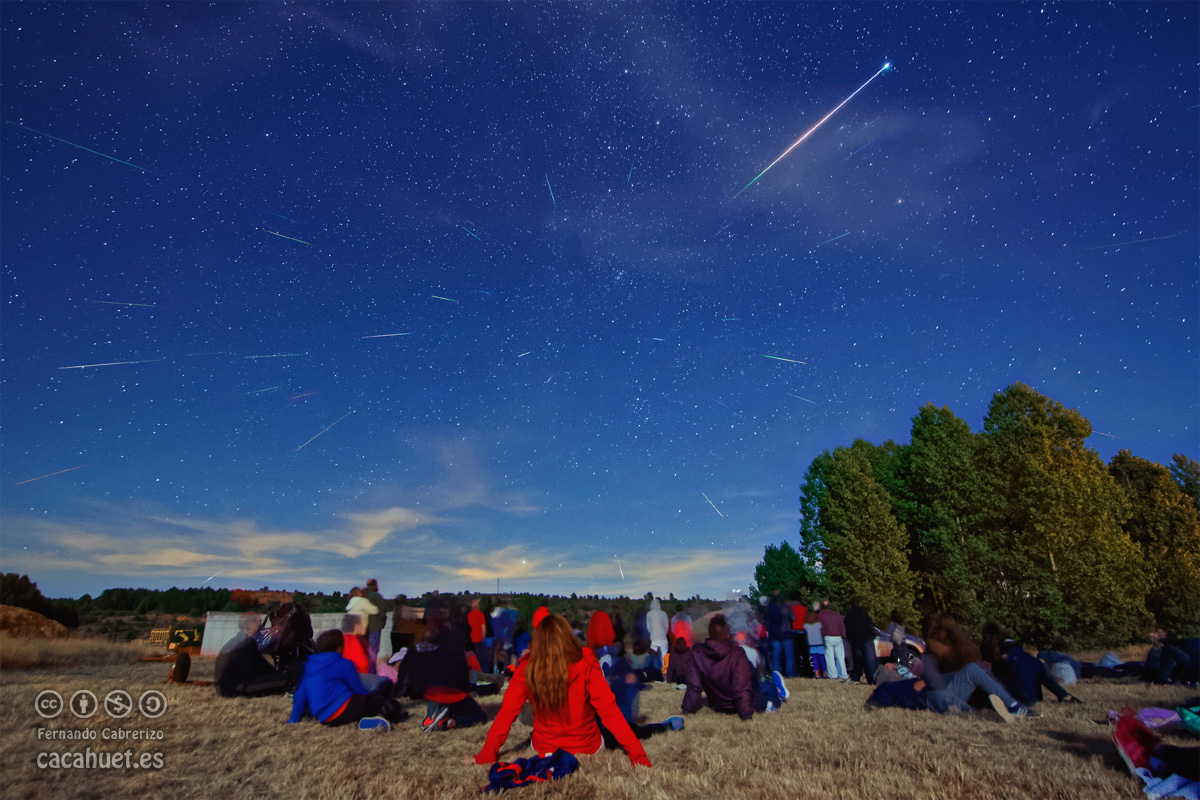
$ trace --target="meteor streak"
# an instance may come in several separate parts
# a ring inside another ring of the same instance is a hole
[[[481,241],[483,240],[479,237],[472,231],[464,226],[463,225],[463,230],[464,230],[470,235],[477,239],[477,240]]]
[[[24,129],[55,140],[103,157],[145,172],[146,169],[131,163],[99,152],[56,136],[8,120],[6,124],[12,124]]]
[[[159,361],[163,359],[148,359],[146,360],[139,360],[119,362],[110,362],[94,364],[76,365],[59,367],[58,369],[81,369],[93,367],[147,363]]]
[[[312,244],[306,241],[296,238],[284,235],[280,233],[263,228],[262,230],[273,235],[309,246],[313,246]]]
[[[618,562],[619,569],[623,583],[625,580],[620,560],[618,556],[614,555],[614,557]]]
[[[108,304],[124,306],[149,307],[155,307],[155,304],[136,303],[111,301],[93,300],[89,300],[89,302],[100,304]]]
[[[554,207],[556,208],[557,206],[553,191],[547,173],[545,178]]]
[[[711,500],[707,496],[705,493],[701,492],[701,493],[704,498],[713,508],[720,517],[724,519],[724,516]]]
[[[806,402],[813,404],[817,404],[816,402],[787,392],[788,395],[797,399],[800,399]]]
[[[282,385],[276,385],[278,386],[269,387],[258,390],[254,390],[244,393],[247,395],[262,393],[276,389],[282,388]]]
[[[1149,242],[1175,238],[1179,234],[1173,234],[1166,236],[1156,237],[1136,240],[1112,244],[1086,248],[1081,249],[1080,252],[1101,249],[1105,249],[1139,243]]]
[[[824,241],[817,245],[813,248],[814,250],[825,244],[835,241],[845,236],[849,235],[849,231],[840,235]]]
[[[431,295],[432,298],[446,301],[451,302],[460,302],[456,299],[453,299],[445,297],[435,295]]]
[[[227,567],[225,567],[201,583],[207,583],[226,571]]]
[[[768,171],[819,128],[831,117],[878,76],[892,67],[891,63],[887,62],[880,69],[858,88],[802,135],[778,157],[730,199],[734,199],[756,182]]]
[[[37,477],[11,484],[15,486],[21,485],[72,471],[85,467],[90,465],[86,464],[75,467],[61,470]]]
[[[294,452],[298,451],[314,440],[322,435],[355,411],[351,410],[344,415],[308,440],[293,451]]]
[[[791,359],[773,356],[764,354],[763,357],[770,359],[783,361],[791,363],[804,364],[808,362]]]
[[[411,335],[411,332],[406,332],[402,333],[393,333],[387,334],[369,335],[361,337],[362,339],[381,338],[401,336]]]
[[[533,351],[527,351],[523,353],[522,353],[517,356],[518,358],[523,357],[530,354]]]
[[[295,357],[306,356],[308,353],[284,353],[280,354],[261,355],[245,356],[242,358],[254,360],[266,358],[289,357]]]

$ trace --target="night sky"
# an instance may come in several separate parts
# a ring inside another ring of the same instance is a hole
[[[921,404],[946,405],[979,431],[992,394],[1019,380],[1092,420],[1090,444],[1106,462],[1120,448],[1165,464],[1176,451],[1198,456],[1198,175],[1200,42],[1196,3],[592,4],[540,3],[8,3],[2,13],[2,427],[0,431],[0,570],[29,574],[47,596],[77,596],[115,586],[207,586],[341,591],[377,576],[383,593],[476,590],[718,596],[748,586],[765,545],[798,536],[798,483],[817,453],[858,439],[905,441]],[[751,185],[747,184],[809,130],[808,137]]]

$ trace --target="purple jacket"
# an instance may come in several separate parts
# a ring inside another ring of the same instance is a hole
[[[682,701],[681,709],[684,714],[694,713],[706,703],[701,693],[706,696],[709,707],[718,712],[729,713],[736,712],[742,720],[749,720],[754,714],[753,676],[752,667],[748,658],[740,646],[731,640],[709,640],[693,648],[687,680],[687,689]]]
[[[831,608],[825,608],[818,615],[818,620],[821,625],[823,635],[827,637],[834,636],[845,637],[846,631],[843,616]]]

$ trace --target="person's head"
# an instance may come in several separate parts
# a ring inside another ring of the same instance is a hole
[[[730,635],[728,622],[724,614],[719,613],[710,618],[708,628],[708,635],[709,639],[720,641],[728,640]]]
[[[959,670],[969,663],[982,660],[980,649],[951,616],[939,616],[932,621],[925,637],[927,649],[938,661],[939,668],[946,672]]]
[[[634,655],[644,655],[647,651],[647,644],[644,639],[638,638],[633,643],[633,651]]]
[[[342,652],[344,647],[344,636],[342,632],[338,630],[329,630],[322,633],[316,640],[316,648],[315,652],[319,653],[332,652]]]
[[[830,606],[830,600],[828,599],[823,599],[822,604],[822,608],[829,608]]]
[[[378,592],[378,584],[376,579],[372,578],[367,581],[365,589],[368,592]]]
[[[569,669],[582,658],[582,649],[575,639],[570,626],[562,616],[547,614],[540,620],[533,633],[529,655],[525,668],[525,676],[531,702],[536,710],[554,713],[562,709],[567,700]]]
[[[587,645],[594,649],[612,645],[615,640],[615,632],[611,619],[607,613],[598,609],[592,616],[587,627]]]
[[[354,634],[360,623],[361,617],[356,614],[345,614],[343,617],[340,629],[344,634]]]
[[[364,590],[360,587],[353,587],[349,592],[349,597],[360,597],[364,596]]]
[[[673,647],[673,652],[676,654],[683,654],[688,652],[689,650],[686,640],[682,637],[676,637]]]

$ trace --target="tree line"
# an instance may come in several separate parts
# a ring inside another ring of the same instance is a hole
[[[800,541],[768,546],[755,572],[754,595],[778,590],[862,605],[878,623],[895,614],[910,623],[948,613],[974,631],[992,619],[1030,644],[1069,647],[1114,646],[1137,640],[1154,624],[1182,637],[1200,633],[1200,463],[1176,453],[1169,468],[1121,450],[1107,465],[1085,442],[1093,428],[1086,418],[1019,382],[994,395],[979,433],[947,408],[925,404],[912,419],[911,439],[907,444],[857,442],[820,453],[806,470],[800,489]]]

